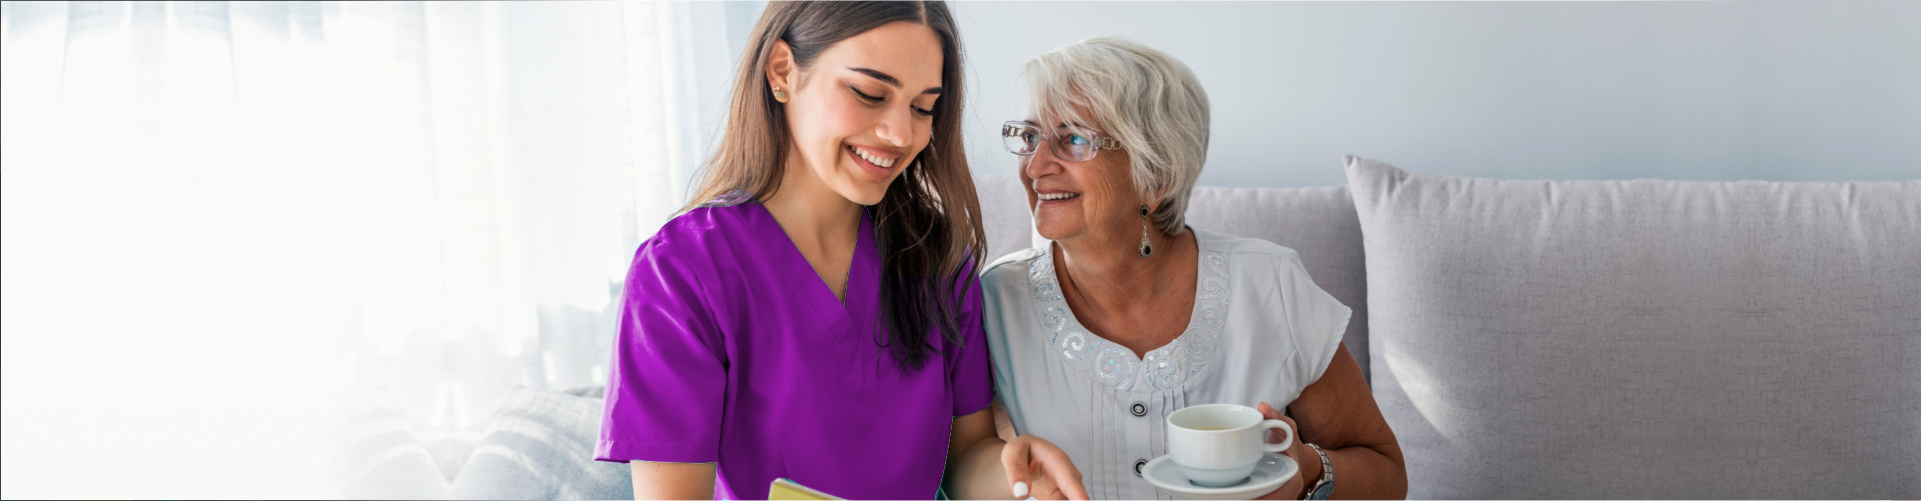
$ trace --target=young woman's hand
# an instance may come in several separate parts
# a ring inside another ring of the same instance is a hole
[[[1051,500],[1065,499],[1082,500],[1088,499],[1081,480],[1081,475],[1068,456],[1054,444],[1033,435],[1021,435],[1008,442],[1002,450],[1001,460],[1010,488],[1016,499],[1029,498]]]

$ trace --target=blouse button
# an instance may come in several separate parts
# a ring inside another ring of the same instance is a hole
[[[1149,462],[1144,459],[1140,459],[1135,462],[1134,467],[1134,472],[1138,478],[1143,476],[1143,470],[1144,466]]]
[[[1146,406],[1140,402],[1136,402],[1132,404],[1130,411],[1133,415],[1138,417],[1146,415],[1147,410]]]

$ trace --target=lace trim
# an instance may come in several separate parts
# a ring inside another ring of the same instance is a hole
[[[1202,250],[1195,308],[1188,328],[1173,341],[1136,359],[1131,350],[1091,333],[1072,316],[1062,296],[1050,252],[1044,252],[1030,264],[1030,284],[1041,330],[1047,333],[1047,350],[1059,353],[1070,367],[1104,385],[1125,391],[1157,391],[1180,387],[1187,378],[1203,369],[1218,346],[1225,320],[1228,301],[1227,260],[1218,252]]]

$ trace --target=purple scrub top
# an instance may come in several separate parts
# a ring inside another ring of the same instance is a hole
[[[766,499],[773,479],[786,478],[835,496],[853,499],[932,499],[943,475],[953,418],[986,409],[992,398],[990,365],[981,322],[981,291],[976,280],[965,291],[959,318],[964,345],[955,347],[931,332],[933,344],[940,349],[919,371],[903,372],[877,341],[880,253],[864,210],[844,304],[837,300],[768,211],[758,202],[699,208],[673,219],[638,249],[627,278],[596,460],[717,463],[716,496],[734,499]]]

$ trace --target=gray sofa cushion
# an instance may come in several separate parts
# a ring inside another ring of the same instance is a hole
[[[418,437],[412,423],[397,399],[382,390],[354,394],[344,399],[342,427],[335,438],[344,445],[332,459],[332,473],[340,489],[339,496],[344,499],[446,499],[449,494],[449,483],[427,447]]]
[[[481,441],[450,487],[453,499],[543,500],[558,499],[633,499],[630,469],[627,464],[596,462],[593,453],[602,418],[602,403],[597,390],[566,392],[548,392],[517,387],[503,398]]]
[[[1480,180],[1410,173],[1384,163],[1349,157],[1346,167],[1365,242],[1375,396],[1406,453],[1411,498],[1893,498],[1921,494],[1921,182],[1825,184],[1812,183],[1619,181],[1565,182]]]
[[[1034,233],[1031,209],[1027,204],[1025,192],[1016,174],[1000,174],[977,179],[976,188],[983,215],[983,222],[989,243],[989,250],[983,262],[989,263],[1007,254],[1032,247]]]
[[[1343,339],[1365,375],[1369,372],[1368,327],[1366,297],[1366,276],[1363,261],[1360,230],[1351,201],[1344,187],[1302,188],[1297,189],[1197,187],[1189,200],[1188,218],[1190,226],[1230,235],[1267,240],[1298,251],[1314,282],[1354,311]],[[1015,174],[1002,174],[981,179],[977,185],[990,245],[989,260],[1031,246],[1033,232],[1031,215],[1024,190]]]

